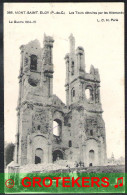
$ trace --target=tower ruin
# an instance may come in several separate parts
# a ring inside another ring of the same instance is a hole
[[[65,55],[66,75],[65,87],[66,95],[66,104],[63,103],[57,96],[53,94],[53,76],[54,70],[52,53],[54,41],[52,37],[44,35],[43,48],[41,48],[40,43],[36,40],[32,41],[27,44],[20,47],[21,53],[21,59],[19,79],[19,97],[17,111],[18,119],[16,139],[14,160],[19,166],[23,166],[29,164],[48,163],[52,163],[59,159],[75,162],[83,162],[85,166],[90,166],[103,165],[106,161],[106,147],[105,124],[102,115],[103,112],[101,103],[100,92],[100,80],[99,71],[92,65],[89,73],[86,72],[85,67],[85,50],[80,46],[75,49],[75,37],[71,34],[69,38],[70,46],[70,51]],[[57,124],[58,135],[53,135],[53,122],[54,120]]]

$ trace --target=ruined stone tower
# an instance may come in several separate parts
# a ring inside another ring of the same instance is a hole
[[[43,43],[43,50],[40,46],[39,42],[36,40],[20,47],[21,53],[21,61],[19,79],[19,97],[17,110],[18,114],[18,121],[16,139],[14,161],[20,166],[28,164],[47,163],[52,163],[58,159],[68,160],[69,161],[76,162],[83,161],[85,166],[105,165],[106,160],[106,148],[105,125],[102,116],[102,109],[100,97],[100,79],[98,70],[91,66],[90,73],[86,73],[85,68],[85,53],[83,47],[78,47],[75,51],[75,39],[71,33],[69,38],[70,44],[70,51],[65,55],[66,71],[66,79],[65,83],[66,97],[66,105],[55,95],[53,93],[53,71],[54,73],[52,51],[54,42],[53,38],[45,35]],[[54,120],[56,122],[57,134],[54,134],[53,125]]]

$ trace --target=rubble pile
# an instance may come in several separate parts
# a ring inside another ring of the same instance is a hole
[[[74,162],[66,160],[57,160],[59,161],[55,161],[55,164],[59,165],[57,166],[62,166],[63,169],[63,167],[66,168],[67,167],[74,168]]]
[[[60,163],[55,162],[57,163],[52,163],[44,164],[46,163],[40,164],[29,164],[22,167],[21,166],[20,173],[27,173],[38,172],[42,173],[40,172],[48,172],[54,170],[64,169],[68,169],[68,168],[65,163],[61,162],[62,163],[58,162]]]

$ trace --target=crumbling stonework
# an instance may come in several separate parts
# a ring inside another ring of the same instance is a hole
[[[90,73],[86,73],[85,68],[85,55],[83,47],[78,47],[75,51],[75,40],[72,34],[70,37],[70,53],[66,54],[65,58],[66,68],[66,81],[65,85],[66,95],[66,105],[55,95],[53,93],[53,72],[54,72],[52,56],[53,42],[54,42],[53,38],[45,35],[44,38],[44,45],[43,50],[40,46],[40,43],[36,40],[20,47],[21,53],[21,59],[19,79],[19,97],[17,110],[18,116],[18,122],[16,138],[14,161],[20,166],[28,164],[48,163],[52,163],[58,159],[62,159],[74,162],[84,162],[84,166],[90,166],[103,165],[106,161],[106,146],[105,125],[102,116],[102,109],[100,97],[100,78],[98,70],[91,66]],[[59,135],[53,135],[53,120],[58,124]],[[89,97],[86,96],[86,91],[88,91]]]

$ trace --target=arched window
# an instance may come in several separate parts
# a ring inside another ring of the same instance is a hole
[[[72,88],[71,93],[71,97],[72,103],[75,98],[75,90],[76,89]]]
[[[55,119],[53,122],[53,135],[57,136],[61,136],[61,135],[62,131],[61,133],[62,129],[62,124],[60,120],[59,119]]]
[[[38,125],[38,130],[40,130],[40,125]]]
[[[93,136],[93,130],[90,130],[90,135]]]
[[[85,92],[87,100],[88,99],[90,99],[90,89],[86,89]]]
[[[37,70],[37,56],[35,55],[31,55],[30,58],[31,59],[30,62],[30,70],[35,71]]]
[[[92,86],[87,86],[85,90],[85,94],[88,101],[93,101],[93,90]]]
[[[60,150],[55,150],[52,154],[53,158],[53,162],[56,161],[61,160],[59,159],[64,159],[64,156],[62,151]]]
[[[73,90],[72,96],[75,97],[75,90]]]
[[[73,141],[69,140],[69,147],[72,147],[72,142]]]
[[[35,152],[35,164],[38,164],[43,162],[43,150],[41,148],[37,148]]]
[[[94,150],[90,150],[89,153],[89,158],[92,162],[94,159]]]
[[[74,61],[72,61],[71,70],[71,75],[74,75]]]

